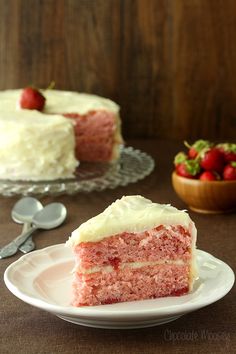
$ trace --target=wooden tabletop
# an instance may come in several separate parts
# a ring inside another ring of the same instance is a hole
[[[24,303],[9,292],[3,281],[3,274],[8,265],[19,258],[20,254],[0,261],[1,273],[0,296],[1,301],[0,328],[0,352],[4,354],[51,353],[89,353],[137,354],[166,353],[222,353],[226,351],[230,353],[236,353],[236,332],[235,287],[221,300],[207,307],[184,316],[173,322],[160,326],[143,329],[121,330],[97,329],[84,327],[66,322],[49,313]],[[133,146],[139,148],[153,156],[156,162],[156,167],[153,173],[143,181],[113,190],[109,190],[87,194],[78,194],[73,196],[47,197],[40,198],[43,204],[53,201],[59,201],[65,204],[68,209],[68,217],[65,224],[56,230],[48,231],[41,231],[34,236],[38,249],[66,241],[71,232],[84,221],[102,211],[112,202],[123,195],[140,194],[156,202],[165,203],[170,203],[178,208],[186,208],[185,204],[178,198],[172,188],[171,181],[172,161],[175,153],[182,148],[182,143],[153,140],[149,141],[137,140],[128,142]],[[215,215],[202,215],[190,211],[191,218],[195,221],[198,231],[198,248],[206,251],[227,263],[234,269],[236,265],[235,249],[236,221],[235,214]],[[10,216],[11,208],[19,197],[0,197],[0,246],[5,244],[20,232],[21,227],[12,221]]]

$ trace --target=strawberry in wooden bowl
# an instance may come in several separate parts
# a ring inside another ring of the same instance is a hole
[[[185,143],[188,150],[185,152],[180,152],[175,156],[174,163],[175,169],[172,175],[172,184],[177,194],[192,210],[203,213],[220,213],[234,211],[236,210],[236,144],[222,143],[224,144],[217,144],[204,140],[199,140],[191,145]]]

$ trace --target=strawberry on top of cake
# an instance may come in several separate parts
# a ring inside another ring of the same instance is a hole
[[[160,205],[138,195],[136,196],[126,196],[114,202],[103,212],[84,223],[73,232],[67,243],[74,250],[75,262],[73,285],[73,296],[72,305],[77,306],[83,306],[105,304],[127,301],[150,299],[167,296],[178,296],[186,294],[191,291],[196,274],[195,257],[196,229],[188,214],[169,205]]]

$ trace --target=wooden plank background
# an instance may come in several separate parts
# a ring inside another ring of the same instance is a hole
[[[236,0],[0,0],[0,89],[23,87],[31,83],[40,87],[46,87],[54,79],[57,88],[95,93],[113,99],[122,106],[123,129],[125,137],[154,137],[192,140],[201,137],[215,139],[236,139]]]

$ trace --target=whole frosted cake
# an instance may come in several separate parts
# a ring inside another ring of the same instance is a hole
[[[23,91],[19,89],[15,90],[8,90],[0,92],[0,125],[1,129],[0,136],[0,178],[33,180],[67,178],[71,178],[79,161],[102,162],[110,162],[119,158],[120,148],[122,141],[120,127],[119,106],[110,100],[94,95],[66,91],[48,90],[42,91],[45,98],[45,104],[41,111],[34,109],[23,109],[20,100]]]
[[[75,263],[73,283],[73,296],[72,305],[77,306],[82,306],[106,304],[128,301],[150,299],[167,296],[178,296],[186,294],[191,291],[196,274],[195,259],[196,229],[188,214],[169,205],[164,205],[153,203],[141,196],[126,196],[110,205],[104,212],[90,219],[73,232],[67,243],[73,249],[75,257]]]

